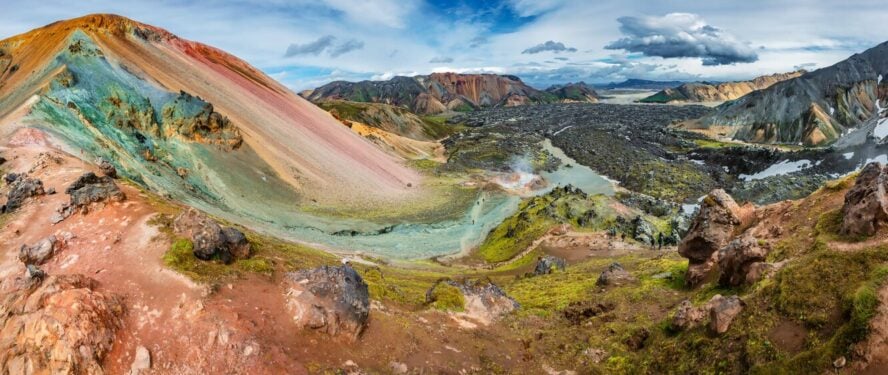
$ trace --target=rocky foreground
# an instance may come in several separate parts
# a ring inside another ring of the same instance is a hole
[[[828,183],[808,198],[762,206],[739,204],[725,191],[715,190],[704,198],[697,213],[684,225],[656,216],[660,206],[640,196],[608,198],[564,186],[543,197],[529,198],[524,208],[493,233],[502,244],[461,261],[394,264],[368,257],[338,258],[327,253],[263,236],[140,190],[108,168],[88,165],[29,138],[16,138],[3,150],[7,206],[0,238],[7,252],[0,263],[0,346],[0,368],[10,373],[430,373],[745,373],[775,368],[814,373],[828,371],[877,373],[888,368],[884,342],[888,320],[885,275],[888,211],[885,166],[870,163],[859,175]],[[671,227],[681,241],[651,241]],[[511,256],[496,251],[515,248]]]

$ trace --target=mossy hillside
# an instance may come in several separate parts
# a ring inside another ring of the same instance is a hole
[[[404,108],[378,103],[367,103],[337,100],[327,100],[317,104],[341,120],[352,121],[361,123],[403,136],[420,140],[435,140],[444,138],[463,128],[459,126],[446,124],[446,116],[419,116]]]
[[[619,204],[611,197],[599,194],[590,196],[572,188],[564,187],[557,187],[547,194],[526,199],[521,203],[517,212],[505,220],[491,231],[473,255],[475,257],[489,263],[503,262],[511,259],[524,250],[555,225],[566,224],[577,230],[588,231],[599,231],[617,227],[622,231],[633,218],[639,217],[652,224],[658,232],[669,233],[669,218],[661,218],[646,214],[638,210],[625,207],[619,211],[614,207]]]
[[[463,295],[459,288],[444,282],[439,283],[431,290],[429,295],[430,299],[429,307],[438,310],[460,312],[464,310],[465,300]]]

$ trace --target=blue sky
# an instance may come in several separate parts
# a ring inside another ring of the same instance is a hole
[[[888,39],[888,4],[879,1],[771,0],[718,1],[682,0],[639,0],[603,1],[540,0],[456,1],[432,0],[213,0],[195,1],[173,0],[135,1],[96,0],[45,0],[38,2],[15,1],[3,5],[0,14],[0,39],[58,20],[93,13],[115,13],[167,29],[180,36],[219,47],[241,57],[295,90],[315,87],[333,80],[387,79],[395,75],[411,75],[442,71],[515,74],[536,86],[582,80],[597,83],[634,78],[669,80],[734,80],[803,68],[824,67]]]

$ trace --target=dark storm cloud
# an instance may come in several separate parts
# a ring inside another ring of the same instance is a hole
[[[707,24],[699,15],[684,13],[671,13],[661,17],[620,17],[617,21],[621,24],[620,31],[626,36],[604,47],[608,49],[642,53],[647,56],[656,56],[666,58],[700,58],[706,66],[756,62],[759,58],[754,49],[747,44],[738,40],[732,35],[716,27]]]

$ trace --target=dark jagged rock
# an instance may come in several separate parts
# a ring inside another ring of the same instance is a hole
[[[117,178],[117,171],[113,164],[106,160],[100,158],[98,165],[99,168],[105,176],[112,178]]]
[[[249,257],[251,252],[251,246],[244,234],[235,228],[223,227],[207,216],[196,209],[190,208],[176,217],[173,223],[173,229],[176,234],[190,239],[193,244],[193,253],[195,257],[204,260],[210,260],[218,256],[225,264],[237,259],[244,259]]]
[[[686,279],[688,285],[694,286],[704,280],[717,261],[718,251],[730,241],[735,228],[740,224],[740,208],[728,194],[720,189],[716,189],[704,198],[700,208],[691,225],[687,234],[678,247],[678,253],[689,260],[689,266]]]
[[[765,260],[768,254],[768,249],[758,243],[756,239],[750,235],[745,235],[732,241],[726,246],[719,251],[718,261],[720,274],[719,279],[720,284],[726,286],[737,286],[747,283],[754,283],[762,274],[761,265]]]
[[[3,177],[4,182],[8,185],[12,184],[14,182],[20,178],[25,176],[25,174],[23,173],[17,173],[12,172],[5,174]]]
[[[367,326],[370,308],[368,286],[354,269],[346,265],[337,267],[324,266],[319,268],[288,273],[285,278],[287,305],[297,325],[304,329],[315,329],[323,331],[332,336],[342,336],[355,341]]]
[[[75,182],[66,189],[66,193],[71,196],[71,204],[77,207],[87,206],[91,203],[106,201],[122,201],[126,199],[125,194],[121,191],[110,177],[106,176],[100,177],[91,172],[87,172],[76,180]]]
[[[37,265],[42,264],[48,260],[53,254],[57,242],[56,237],[51,235],[41,240],[34,245],[30,246],[23,244],[20,249],[18,257],[20,261],[27,265]]]
[[[546,255],[538,258],[537,263],[533,272],[535,276],[536,275],[543,275],[552,273],[555,270],[564,271],[566,266],[566,262],[564,259],[556,257],[550,255]]]
[[[42,182],[38,179],[26,177],[20,175],[13,179],[11,184],[11,188],[7,195],[7,202],[2,208],[2,212],[13,212],[22,206],[25,200],[31,197],[45,194],[44,188]]]
[[[841,234],[849,236],[870,236],[874,234],[879,226],[888,221],[888,196],[885,195],[888,188],[888,169],[880,163],[875,162],[866,165],[858,176],[853,187],[846,194],[842,211],[842,225],[840,229]]]
[[[626,284],[635,280],[636,279],[617,262],[610,264],[606,270],[602,272],[596,282],[596,285],[603,286],[617,286]]]

